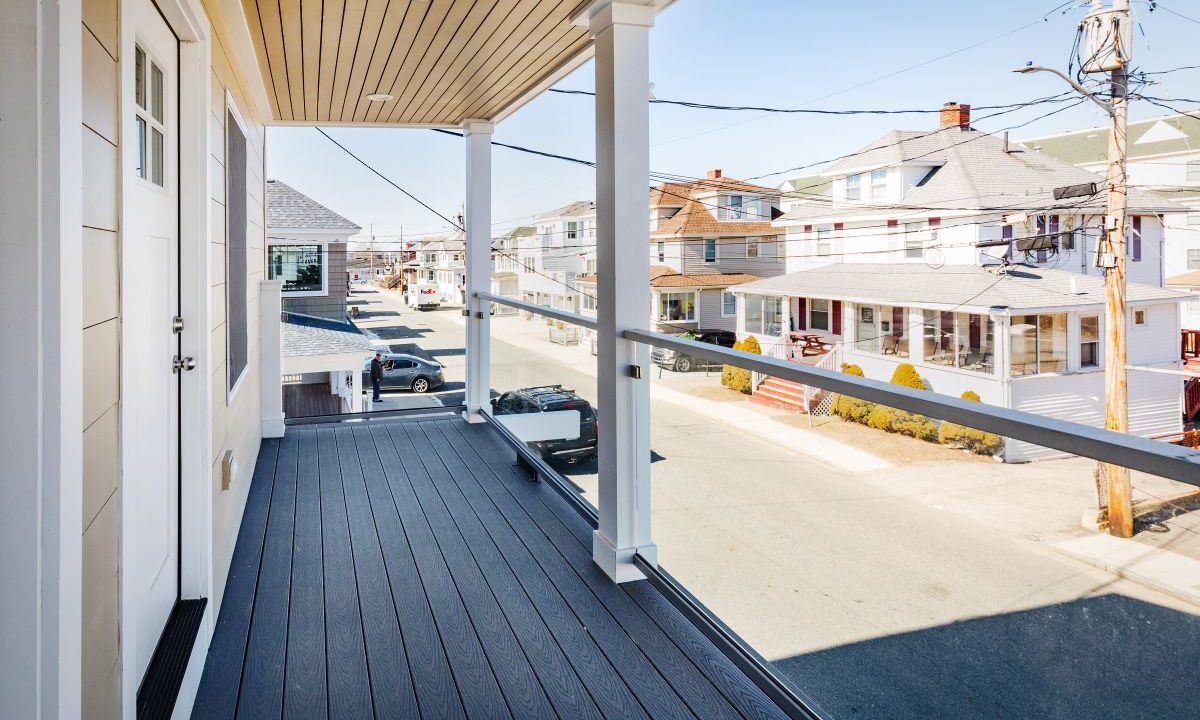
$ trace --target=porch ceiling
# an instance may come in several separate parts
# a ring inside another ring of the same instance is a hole
[[[355,123],[401,125],[460,125],[464,119],[499,119],[544,86],[590,57],[591,41],[587,28],[572,24],[572,19],[590,3],[584,0],[241,0],[275,123]],[[366,95],[387,94],[394,98],[384,102],[367,101]]]

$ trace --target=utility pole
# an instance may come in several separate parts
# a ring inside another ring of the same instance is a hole
[[[369,278],[371,283],[375,284],[374,261],[374,241],[375,237],[373,231],[373,223],[371,223],[368,228],[369,236]]]
[[[1105,428],[1119,432],[1128,432],[1126,304],[1127,138],[1127,68],[1132,56],[1132,38],[1129,0],[1113,0],[1112,9],[1105,9],[1102,0],[1092,0],[1091,9],[1081,25],[1086,39],[1082,71],[1091,74],[1109,72],[1111,100],[1103,100],[1060,71],[1030,64],[1014,71],[1020,73],[1048,72],[1059,76],[1078,92],[1101,107],[1110,117],[1107,176],[1105,226],[1097,247],[1096,265],[1104,271],[1106,292],[1105,315],[1106,332],[1105,353]],[[1130,475],[1127,467],[1098,462],[1096,473],[1097,504],[1103,506],[1106,500],[1110,534],[1127,539],[1133,534]]]
[[[1121,46],[1123,32],[1113,31],[1116,67],[1111,70],[1111,117],[1107,173],[1107,211],[1105,227],[1106,251],[1111,254],[1111,263],[1105,261],[1106,315],[1107,339],[1105,356],[1106,429],[1128,433],[1127,341],[1126,320],[1127,102],[1127,65],[1131,48]],[[1130,472],[1127,467],[1107,463],[1102,470],[1108,490],[1108,511],[1110,534],[1123,538],[1133,537]],[[1114,27],[1122,27],[1130,22],[1128,0],[1113,0]]]

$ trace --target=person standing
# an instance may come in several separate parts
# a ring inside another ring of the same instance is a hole
[[[372,387],[373,393],[372,402],[379,402],[381,399],[381,382],[383,378],[383,367],[381,357],[381,353],[377,351],[371,363],[370,370],[370,378],[372,382]]]

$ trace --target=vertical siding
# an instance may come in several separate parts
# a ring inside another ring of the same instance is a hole
[[[82,276],[84,372],[83,381],[83,584],[81,699],[84,717],[101,720],[119,715],[119,649],[118,626],[119,591],[120,477],[117,451],[119,446],[119,355],[120,239],[118,231],[119,113],[118,0],[82,0],[82,125],[84,198],[82,264],[86,270]]]
[[[210,189],[211,239],[210,337],[212,393],[212,554],[214,611],[218,612],[261,436],[259,332],[259,283],[265,276],[265,129],[262,121],[263,111],[253,105],[233,64],[228,43],[220,28],[212,27],[211,117],[209,128],[211,182]],[[247,126],[247,261],[248,361],[246,373],[233,399],[229,400],[225,346],[227,314],[225,275],[225,126],[227,90]],[[239,463],[238,477],[230,490],[221,490],[221,457],[230,449]],[[207,2],[210,17],[219,17],[211,3]]]

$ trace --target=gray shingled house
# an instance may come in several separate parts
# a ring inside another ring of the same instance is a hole
[[[279,180],[269,179],[267,183],[267,278],[283,280],[283,306],[285,311],[345,322],[347,316],[346,303],[348,288],[346,262],[348,238],[360,230],[360,226]]]

